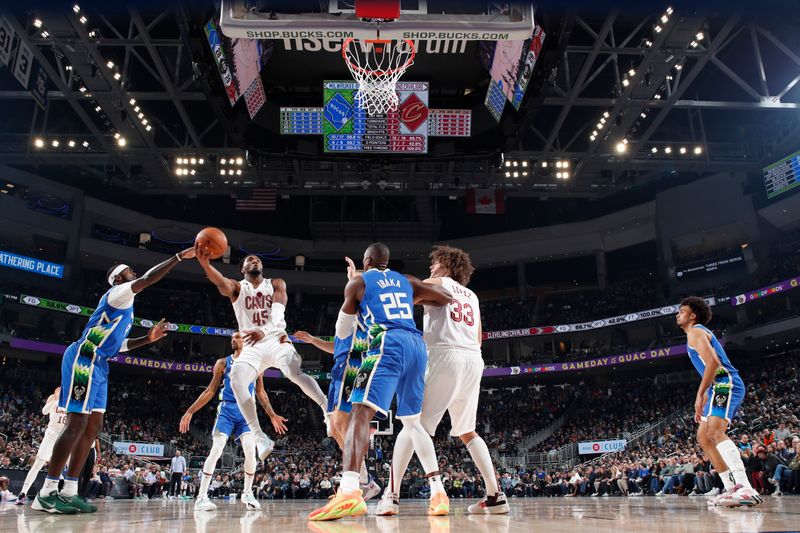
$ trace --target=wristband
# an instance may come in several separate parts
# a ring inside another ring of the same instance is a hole
[[[180,253],[176,253],[175,256],[178,262],[181,262],[182,260],[182,259],[179,254]]]

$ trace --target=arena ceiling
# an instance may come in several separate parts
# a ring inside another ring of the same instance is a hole
[[[4,118],[0,162],[85,188],[106,184],[154,195],[233,194],[242,187],[275,187],[284,195],[461,196],[469,186],[503,188],[511,196],[599,198],[619,190],[677,174],[699,176],[722,171],[757,172],[762,165],[796,147],[800,125],[800,36],[795,12],[717,12],[697,6],[694,11],[652,2],[634,9],[588,10],[550,5],[537,9],[537,20],[548,34],[522,109],[506,111],[499,125],[493,125],[482,107],[489,76],[472,57],[448,66],[429,57],[406,77],[431,81],[431,102],[473,109],[474,124],[472,139],[437,141],[425,157],[326,156],[318,139],[281,136],[277,130],[279,105],[309,105],[321,98],[321,80],[347,73],[342,63],[276,45],[262,75],[268,104],[252,121],[242,103],[230,107],[202,28],[219,10],[211,2],[125,8],[112,3],[59,3],[5,10],[6,19],[43,73],[46,107],[40,106],[7,68],[0,68],[0,103]],[[513,178],[497,167],[500,152],[508,159],[528,160],[534,169],[527,178]],[[232,181],[218,173],[221,158],[246,159],[242,176]],[[176,176],[176,161],[184,156],[203,160],[190,176]],[[553,166],[555,161],[570,161],[570,179],[556,179]]]

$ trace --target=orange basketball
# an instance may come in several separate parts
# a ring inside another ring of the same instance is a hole
[[[208,227],[201,230],[196,236],[195,243],[208,250],[211,254],[211,258],[214,259],[221,257],[228,247],[227,239],[225,235],[220,229],[213,227]]]

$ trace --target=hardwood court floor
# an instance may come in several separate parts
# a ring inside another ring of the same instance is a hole
[[[242,503],[217,502],[218,510],[207,513],[193,513],[193,501],[143,501],[121,500],[98,503],[99,511],[91,515],[49,515],[9,504],[0,504],[0,532],[49,533],[128,533],[142,531],[164,533],[291,533],[295,532],[318,533],[470,533],[474,532],[515,533],[519,532],[578,533],[633,531],[640,533],[699,533],[708,532],[745,533],[763,531],[800,531],[800,497],[768,498],[760,507],[749,509],[708,509],[704,500],[685,497],[599,498],[543,498],[511,500],[512,513],[505,516],[470,516],[465,513],[467,501],[451,501],[451,516],[432,518],[426,516],[426,501],[402,501],[400,516],[389,518],[371,516],[321,523],[310,523],[305,519],[308,513],[319,505],[321,501],[262,501],[262,511],[246,512]],[[374,511],[375,501],[370,503],[370,514]]]

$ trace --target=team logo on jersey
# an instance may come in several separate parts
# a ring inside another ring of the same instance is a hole
[[[86,392],[86,387],[82,385],[75,385],[73,388],[72,393],[73,399],[77,401],[81,401],[84,396]]]

